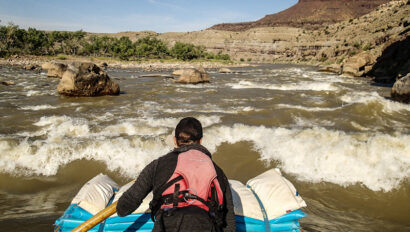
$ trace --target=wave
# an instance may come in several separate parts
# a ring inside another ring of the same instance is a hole
[[[341,131],[334,131],[319,127],[308,129],[295,129],[255,127],[237,124],[232,127],[225,126],[213,128],[207,131],[204,140],[205,144],[214,152],[221,143],[236,143],[242,141],[249,141],[253,142],[255,150],[259,152],[262,160],[273,161],[279,161],[281,167],[285,172],[295,175],[299,180],[316,183],[324,181],[346,186],[359,183],[374,191],[389,191],[399,186],[401,182],[410,177],[410,136],[398,133],[394,135],[357,133],[352,135]]]
[[[227,86],[229,86],[233,89],[266,89],[271,90],[294,91],[335,91],[340,90],[336,87],[331,83],[322,82],[317,83],[311,82],[306,82],[287,84],[269,84],[257,83],[249,81],[240,81],[239,83],[231,84],[227,84]]]
[[[329,107],[308,107],[297,105],[283,104],[279,104],[275,106],[278,108],[288,108],[301,110],[308,111],[316,112],[323,111],[333,111],[341,109],[341,107],[327,108]]]
[[[242,141],[249,141],[253,143],[253,147],[260,155],[260,159],[267,161],[279,161],[281,168],[286,172],[295,176],[300,180],[310,182],[320,182],[324,181],[346,186],[359,183],[374,191],[389,191],[399,186],[401,182],[410,177],[410,136],[399,133],[392,135],[378,133],[374,134],[364,132],[349,134],[345,132],[331,130],[318,126],[311,128],[295,128],[291,129],[237,124],[230,126],[220,125],[221,118],[217,116],[198,116],[199,120],[204,124],[204,145],[209,148],[211,152],[215,152],[222,143],[236,143]],[[100,126],[96,123],[80,118],[72,118],[65,116],[42,117],[38,122],[33,124],[40,128],[34,133],[25,132],[17,137],[4,136],[0,137],[0,171],[18,175],[44,175],[49,176],[56,175],[60,167],[74,161],[83,159],[100,161],[106,164],[108,169],[112,171],[118,171],[123,175],[129,177],[135,177],[148,163],[171,150],[166,141],[178,121],[178,118],[164,118],[160,119],[148,118],[122,120],[114,125]]]
[[[215,106],[216,105],[213,105],[209,106],[203,107],[199,109],[164,109],[163,112],[170,113],[187,113],[191,112],[200,113],[212,113],[231,114],[237,114],[245,112],[250,112],[255,111],[253,112],[261,111],[261,109],[257,109],[253,107],[249,106],[232,107],[229,109],[227,109]]]
[[[350,104],[361,104],[378,103],[381,105],[383,112],[388,113],[398,112],[402,111],[406,111],[410,112],[410,105],[397,102],[388,99],[381,96],[376,92],[355,92],[357,93],[343,95],[340,99],[344,102]]]
[[[20,109],[25,110],[29,110],[36,111],[50,109],[55,109],[59,107],[53,106],[47,104],[45,105],[38,105],[28,106],[20,107]]]
[[[25,93],[25,94],[27,97],[36,96],[58,96],[58,95],[57,91],[53,90],[40,91],[38,90],[30,90]]]

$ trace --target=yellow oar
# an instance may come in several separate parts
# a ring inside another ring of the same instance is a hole
[[[115,213],[116,213],[116,207],[118,202],[116,201],[109,206],[92,217],[71,231],[72,232],[85,232],[89,230],[109,217]]]
[[[71,232],[86,232],[109,217],[114,214],[116,213],[116,208],[118,201],[116,201],[109,206],[92,217],[77,227],[72,230]],[[135,182],[135,180],[134,180],[129,183],[131,183]]]

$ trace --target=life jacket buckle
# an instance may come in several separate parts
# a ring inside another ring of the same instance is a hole
[[[189,188],[185,190],[188,191],[183,195],[183,199],[186,203],[191,204],[195,202],[196,201],[197,193],[194,189]],[[190,192],[191,191],[195,194],[191,194]],[[187,200],[190,199],[192,200]]]

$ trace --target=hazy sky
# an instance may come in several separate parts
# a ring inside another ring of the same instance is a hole
[[[205,29],[215,24],[225,22],[240,22],[257,20],[268,14],[276,13],[296,4],[297,0],[132,0],[39,0],[0,0],[0,19],[2,25],[12,22],[23,28],[32,27],[45,30],[83,30],[89,32],[115,32],[152,30],[158,32],[185,32]]]

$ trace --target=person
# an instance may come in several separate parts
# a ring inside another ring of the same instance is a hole
[[[167,154],[153,161],[143,169],[135,182],[120,198],[117,205],[117,212],[119,216],[126,216],[137,209],[149,192],[153,191],[153,199],[150,203],[151,218],[155,221],[153,231],[236,231],[233,201],[229,182],[222,169],[212,161],[211,153],[201,144],[203,135],[201,122],[192,117],[188,117],[181,120],[176,127],[174,141],[176,148]]]

